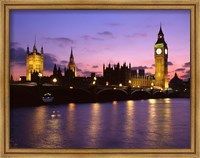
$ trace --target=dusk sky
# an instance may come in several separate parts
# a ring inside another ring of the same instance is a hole
[[[122,63],[131,63],[132,68],[144,66],[146,73],[154,74],[154,45],[157,40],[157,35],[159,31],[161,23],[165,39],[168,45],[168,49],[169,53],[168,58],[168,66],[169,78],[173,77],[175,72],[177,72],[178,76],[183,79],[188,79],[190,72],[190,10],[14,10],[10,12],[10,56],[11,70],[10,72],[16,81],[20,76],[26,76],[26,69],[25,65],[26,51],[28,45],[32,51],[36,35],[36,45],[39,52],[43,45],[45,57],[44,60],[44,76],[49,76],[52,74],[54,63],[60,66],[62,71],[68,64],[71,48],[72,46],[78,75],[81,76],[90,76],[90,72],[96,72],[96,74],[100,76],[102,75],[103,65]]]

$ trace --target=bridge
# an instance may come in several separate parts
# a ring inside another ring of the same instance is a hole
[[[36,85],[32,84],[30,87],[30,84],[24,85],[19,85],[15,84],[17,85],[11,85],[10,92],[10,97],[11,105],[17,105],[15,104],[21,105],[25,104],[26,105],[36,105],[34,104],[40,105],[45,103],[41,100],[45,93],[50,93],[54,97],[53,104],[57,104],[73,102],[77,103],[96,102],[103,102],[117,100],[117,101],[122,100],[136,100],[141,99],[160,98],[164,98],[179,97],[180,93],[175,91],[163,91],[159,89],[153,88],[130,87],[129,86],[125,87],[121,86],[98,86],[82,87],[77,87],[69,86],[71,87],[52,85]]]

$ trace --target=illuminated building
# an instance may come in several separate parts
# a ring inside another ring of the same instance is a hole
[[[29,47],[27,47],[26,60],[26,79],[27,81],[31,81],[31,74],[35,72],[39,73],[43,75],[44,63],[44,54],[43,47],[41,47],[41,52],[38,52],[36,46],[36,42],[35,42],[33,47],[33,51],[31,52],[29,51]]]
[[[155,67],[155,85],[162,88],[163,89],[167,89],[168,87],[168,48],[167,44],[164,39],[164,36],[161,25],[159,30],[157,42],[155,44],[154,49]]]
[[[68,66],[68,70],[71,70],[73,73],[75,78],[76,76],[76,67],[74,59],[73,52],[72,48],[71,47],[71,52]]]
[[[134,70],[132,70],[130,64],[128,68],[125,63],[124,65],[120,67],[119,62],[118,64],[113,66],[113,68],[109,63],[108,67],[105,68],[105,64],[103,67],[103,75],[105,79],[105,82],[109,82],[109,84],[112,84],[117,85],[121,83],[126,86],[127,85],[135,87],[152,87],[152,83],[154,88],[155,87],[163,89],[167,89],[168,87],[168,48],[167,44],[164,39],[164,35],[161,27],[160,25],[160,30],[159,30],[157,42],[156,42],[154,47],[155,67],[155,79],[153,76],[145,75],[145,73],[144,69]]]
[[[153,82],[154,84],[154,78],[153,76],[145,75],[145,70],[143,69],[133,70],[131,69],[131,65],[127,66],[125,62],[121,67],[119,63],[117,65],[111,66],[109,63],[108,67],[105,67],[105,65],[103,65],[103,75],[105,83],[106,86],[108,82],[110,86],[111,85],[121,85],[126,86],[143,87],[150,87]]]

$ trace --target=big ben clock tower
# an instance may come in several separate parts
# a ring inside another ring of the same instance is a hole
[[[155,67],[155,86],[161,87],[163,90],[168,88],[168,49],[167,44],[164,39],[164,35],[162,29],[161,25],[159,30],[157,42],[155,44],[154,49]]]

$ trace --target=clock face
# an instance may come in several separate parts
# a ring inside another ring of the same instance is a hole
[[[159,47],[156,51],[157,54],[161,54],[162,52],[162,51]]]
[[[167,48],[166,50],[165,48],[165,54],[169,53],[168,52]]]

